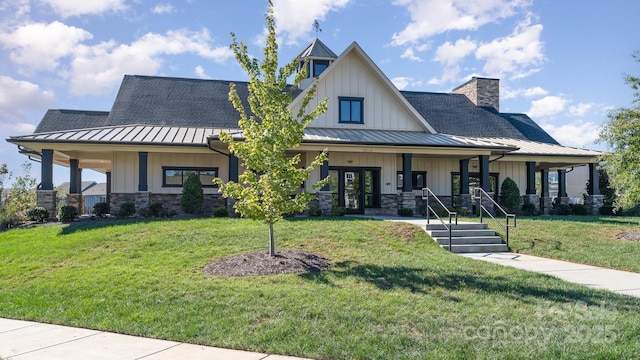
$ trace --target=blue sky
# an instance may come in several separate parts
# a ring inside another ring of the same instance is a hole
[[[636,17],[640,10],[640,2],[623,0],[402,0],[273,0],[278,28],[281,62],[293,59],[316,35],[338,55],[352,42],[357,41],[384,73],[402,90],[447,92],[475,76],[496,77],[501,79],[501,112],[526,112],[563,145],[602,149],[593,142],[610,109],[632,105],[633,93],[623,82],[624,73],[639,74],[631,53],[640,48]],[[2,138],[31,133],[47,109],[109,110],[123,76],[131,74],[236,80],[247,79],[229,51],[230,31],[246,42],[253,54],[260,57],[264,36],[264,16],[268,2],[260,0],[213,1],[209,0],[163,1],[129,0],[4,0],[0,5],[0,132]],[[16,172],[27,158],[18,154],[15,146],[2,141],[0,145],[0,161]],[[68,169],[55,167],[53,179],[56,184],[67,181]],[[84,179],[104,181],[102,176],[85,172]],[[322,32],[316,32],[312,24],[317,18]],[[34,162],[34,176],[39,177],[39,164]]]

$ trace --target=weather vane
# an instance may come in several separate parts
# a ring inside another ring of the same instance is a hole
[[[315,29],[317,35],[320,32],[322,32],[322,28],[321,30],[320,25],[319,23],[316,18],[316,20],[314,20],[313,26]]]

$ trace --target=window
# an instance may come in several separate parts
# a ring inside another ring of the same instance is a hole
[[[217,185],[213,184],[213,179],[218,176],[218,168],[188,167],[163,167],[163,187],[182,187],[184,182],[191,173],[198,173],[200,181],[204,187],[217,187]]]
[[[313,77],[316,77],[320,75],[329,65],[329,61],[327,60],[313,60]]]
[[[420,190],[427,187],[427,183],[426,178],[427,173],[424,171],[412,171],[412,190]],[[398,170],[397,175],[397,189],[401,190],[403,187],[403,172]]]
[[[344,123],[363,123],[363,98],[355,98],[339,97],[339,122]]]

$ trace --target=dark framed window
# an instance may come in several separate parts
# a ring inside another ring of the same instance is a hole
[[[182,187],[188,176],[192,173],[198,173],[200,181],[203,187],[217,187],[217,185],[213,184],[213,179],[218,177],[218,168],[196,167],[174,167],[166,166],[162,167],[163,175],[163,187]]]
[[[329,61],[327,60],[313,60],[313,77],[316,77],[320,75],[323,71],[327,69],[329,65]]]
[[[339,123],[357,123],[361,124],[364,123],[363,106],[364,98],[343,97],[339,97]]]
[[[427,186],[427,171],[412,171],[412,190],[421,190]],[[397,171],[397,189],[401,190],[403,187],[403,178],[404,176],[402,171]]]

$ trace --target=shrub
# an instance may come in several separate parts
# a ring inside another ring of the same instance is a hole
[[[110,213],[110,206],[108,203],[104,202],[99,202],[94,205],[93,210],[94,215],[101,217],[103,217]]]
[[[536,214],[536,208],[535,204],[531,203],[526,203],[522,205],[522,211],[523,215],[528,216],[535,216]]]
[[[346,209],[343,207],[339,206],[337,207],[333,207],[331,211],[331,215],[334,216],[344,216],[346,213]]]
[[[599,214],[602,215],[613,215],[614,213],[614,207],[610,205],[604,205],[599,208]]]
[[[126,217],[132,216],[136,213],[135,204],[131,202],[126,202],[121,204],[119,210],[117,214],[117,216],[121,218]]]
[[[194,214],[199,213],[203,203],[204,199],[202,184],[201,184],[198,173],[192,172],[188,177],[183,184],[183,188],[181,200],[181,207],[184,212],[190,214]]]
[[[155,203],[150,204],[149,208],[150,216],[157,217],[161,217],[165,215],[165,210],[164,212],[163,204],[159,202],[155,202]]]
[[[213,216],[216,217],[228,217],[229,215],[228,210],[226,207],[222,206],[218,207],[216,207],[213,211]]]
[[[62,206],[59,210],[58,215],[58,219],[62,222],[68,222],[72,221],[76,219],[78,215],[77,213],[77,209],[73,206],[68,205],[66,206]]]
[[[520,191],[516,183],[508,176],[503,182],[501,186],[500,193],[500,204],[505,207],[507,211],[511,212],[519,206],[520,206],[521,200]]]
[[[458,216],[460,216],[465,217],[470,215],[469,209],[465,207],[461,207],[457,209],[456,208]]]
[[[572,206],[572,210],[573,214],[578,215],[588,215],[589,213],[589,209],[586,205],[582,204],[573,204]]]
[[[572,213],[572,207],[567,204],[556,204],[553,209],[553,214],[555,215],[559,215],[564,216],[573,214]]]
[[[308,213],[309,216],[314,217],[318,217],[322,215],[322,211],[319,207],[312,205],[313,206],[309,206]]]
[[[413,209],[404,207],[402,207],[398,209],[398,215],[404,217],[412,217],[414,212],[413,213]]]
[[[15,214],[11,214],[5,211],[0,211],[0,230],[4,230],[10,228],[19,223],[19,219]]]
[[[28,209],[27,216],[28,220],[33,221],[37,221],[42,222],[48,219],[50,214],[49,213],[45,208],[41,207],[36,207],[29,210]]]

